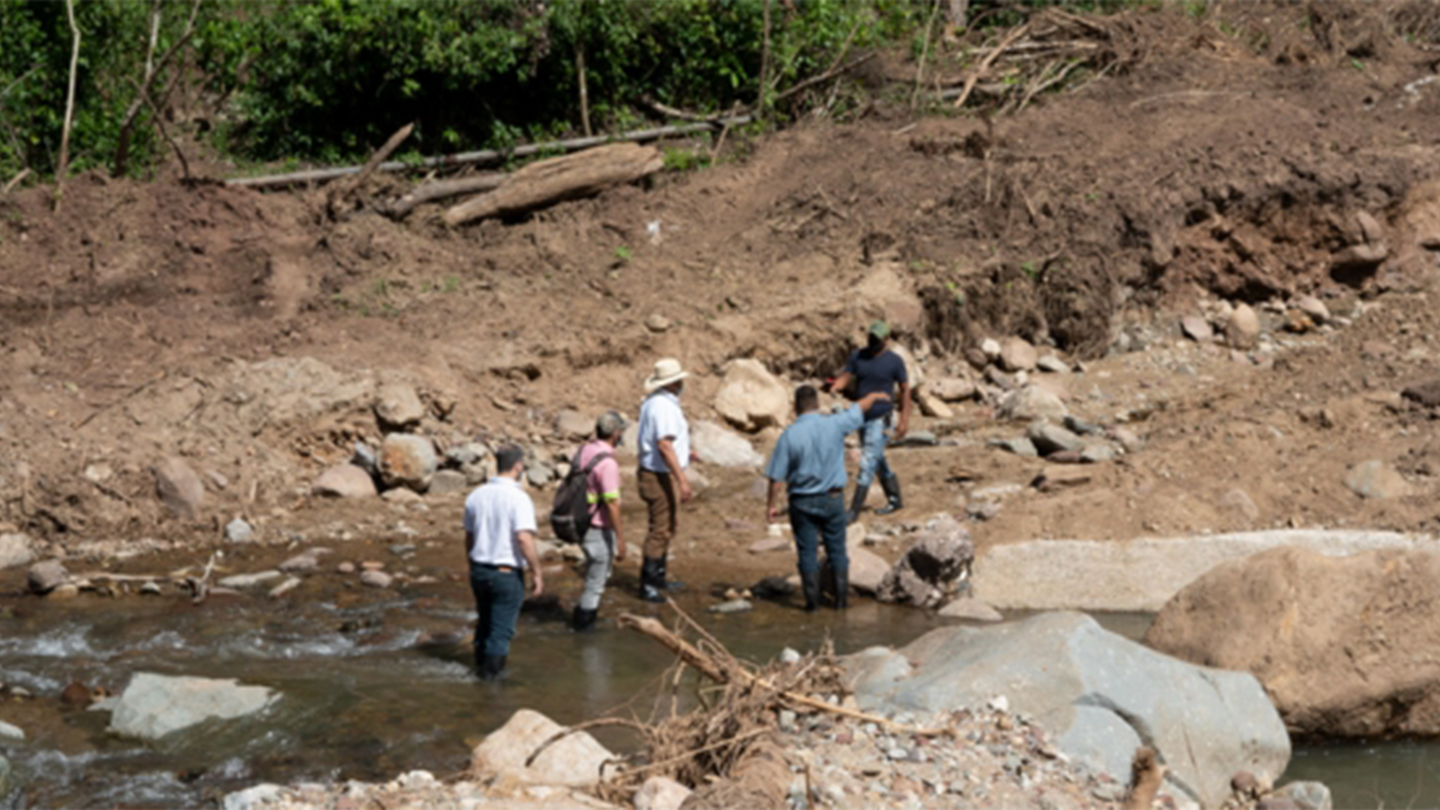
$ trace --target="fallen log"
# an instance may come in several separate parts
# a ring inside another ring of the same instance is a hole
[[[522,213],[565,200],[594,195],[611,186],[633,181],[663,169],[664,161],[659,149],[630,143],[617,143],[574,154],[543,160],[526,166],[506,178],[496,190],[450,208],[444,215],[445,223],[454,226],[484,218]]]
[[[502,173],[488,173],[457,179],[425,183],[380,209],[394,220],[405,217],[415,208],[424,203],[475,192],[492,191],[500,187],[507,176]]]

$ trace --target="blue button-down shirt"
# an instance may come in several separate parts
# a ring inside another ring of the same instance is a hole
[[[782,434],[775,447],[766,470],[766,476],[773,481],[786,481],[790,495],[818,494],[845,487],[844,444],[845,436],[863,426],[865,418],[857,405],[830,416],[812,412],[799,416]]]

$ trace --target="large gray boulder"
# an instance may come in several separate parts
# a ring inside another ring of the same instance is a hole
[[[711,421],[699,421],[691,425],[691,446],[695,454],[702,462],[716,466],[737,468],[758,467],[765,463],[765,458],[743,437],[731,432]]]
[[[527,766],[526,762],[539,747],[564,729],[541,713],[522,708],[514,714],[506,724],[486,737],[472,752],[472,771],[483,778],[496,778],[531,784],[572,787],[587,787],[599,784],[601,766],[615,756],[588,733],[582,731],[563,737],[543,751]]]
[[[374,405],[375,413],[382,429],[400,431],[407,430],[419,425],[426,413],[425,407],[413,387],[402,383],[389,383],[379,387]]]
[[[157,740],[169,734],[212,719],[221,720],[238,718],[257,713],[267,708],[278,698],[278,694],[269,688],[258,686],[243,686],[233,679],[210,679],[194,677],[174,677],[142,672],[136,674],[115,703],[109,729],[118,735],[148,740]]]
[[[1155,748],[1168,768],[1167,782],[1172,792],[1192,798],[1206,808],[1217,808],[1230,794],[1230,778],[1241,769],[1274,781],[1283,773],[1292,752],[1285,726],[1253,675],[1199,667],[1165,656],[1101,628],[1092,618],[1080,613],[1046,613],[1015,623],[981,628],[949,627],[932,631],[901,650],[871,649],[848,660],[859,705],[865,710],[943,711],[982,707],[998,696],[1005,696],[1011,710],[1029,715],[1054,735],[1057,747],[1074,759],[1126,781],[1135,749],[1144,744]]]
[[[782,425],[791,411],[791,391],[756,360],[745,358],[731,361],[714,402],[715,409],[723,418],[742,430],[757,431],[767,427]]]
[[[381,478],[386,487],[403,486],[420,493],[427,491],[438,467],[438,457],[430,438],[415,435],[392,433],[386,437],[382,445],[380,460]]]

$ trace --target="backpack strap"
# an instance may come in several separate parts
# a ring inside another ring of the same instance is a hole
[[[583,474],[587,477],[595,468],[600,463],[608,459],[613,458],[613,453],[606,451],[599,452],[591,459],[590,463],[583,468]],[[578,463],[579,454],[577,453],[576,459]]]

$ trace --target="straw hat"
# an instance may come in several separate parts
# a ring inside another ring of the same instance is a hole
[[[688,372],[683,370],[679,361],[673,358],[663,358],[655,363],[654,373],[645,381],[644,386],[647,393],[652,393],[657,390],[684,379],[688,376]]]

